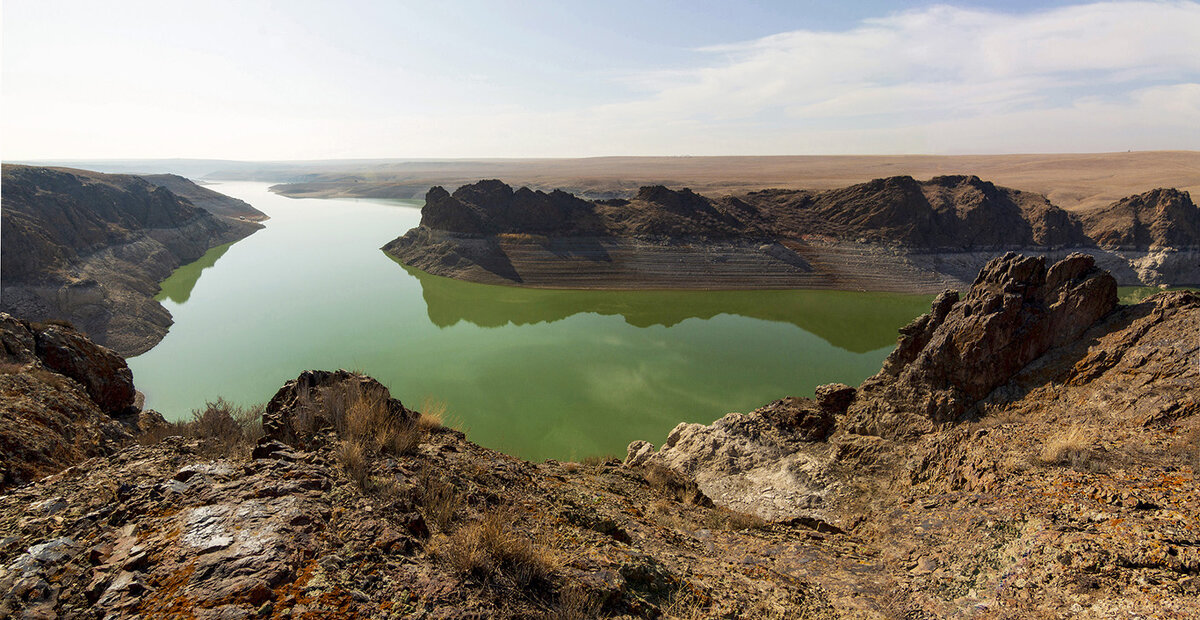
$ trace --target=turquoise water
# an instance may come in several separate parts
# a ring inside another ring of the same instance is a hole
[[[528,459],[578,459],[591,455],[622,454],[629,440],[645,439],[658,444],[679,421],[707,423],[730,411],[746,411],[786,395],[811,396],[814,386],[836,380],[854,385],[875,372],[895,342],[897,329],[928,308],[930,296],[826,291],[550,291],[473,284],[432,276],[398,264],[377,248],[419,223],[420,201],[296,200],[273,195],[261,183],[224,183],[211,188],[245,200],[271,217],[265,229],[240,242],[217,248],[165,281],[159,298],[176,320],[164,340],[152,350],[129,360],[137,387],[147,395],[147,406],[179,420],[217,395],[244,405],[265,402],[286,381],[311,368],[362,370],[378,379],[411,408],[436,400],[446,404],[450,421],[477,443]]]

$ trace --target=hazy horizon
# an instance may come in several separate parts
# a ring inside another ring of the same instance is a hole
[[[1200,3],[1188,0],[1161,2],[866,2],[662,3],[490,2],[479,0],[418,6],[213,1],[200,10],[172,3],[126,2],[117,5],[9,0],[3,4],[3,55],[0,64],[0,157],[5,161],[201,159],[248,162],[526,159],[625,156],[918,155],[1085,153],[1198,149],[1200,143]]]

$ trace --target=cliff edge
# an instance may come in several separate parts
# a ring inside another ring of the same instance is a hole
[[[152,299],[160,282],[180,265],[195,260],[211,247],[240,239],[263,227],[258,223],[211,214],[167,189],[133,175],[111,175],[79,170],[4,165],[2,176],[3,213],[2,232],[2,298],[0,309],[34,320],[60,319],[70,321],[97,341],[126,356],[144,352],[160,341],[171,321],[168,311]]]

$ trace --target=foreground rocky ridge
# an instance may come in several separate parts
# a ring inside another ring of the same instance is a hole
[[[1009,255],[992,262],[960,301],[947,294],[908,328],[880,374],[858,387],[823,385],[815,399],[790,398],[704,426],[680,424],[660,450],[638,441],[625,462],[531,464],[480,447],[392,399],[383,385],[354,373],[310,371],[284,386],[265,408],[260,430],[215,420],[154,434],[110,456],[92,459],[0,497],[0,615],[239,617],[720,617],[732,618],[1021,617],[1068,614],[1084,617],[1191,617],[1200,612],[1200,490],[1200,408],[1194,388],[1200,378],[1200,297],[1190,292],[1161,293],[1135,306],[1115,307],[1112,278],[1081,255],[1047,268],[1043,259]]]
[[[966,286],[989,258],[1012,248],[1060,259],[1075,250],[1090,253],[1124,285],[1190,284],[1200,282],[1200,212],[1185,191],[1159,189],[1126,199],[1081,217],[1058,208],[1041,195],[996,186],[973,176],[941,176],[922,182],[902,175],[829,191],[766,190],[716,199],[660,186],[642,187],[632,199],[585,200],[561,191],[514,190],[500,181],[479,181],[450,193],[437,186],[428,192],[420,226],[383,247],[385,251],[407,264],[435,274],[481,282],[555,288],[832,288],[932,292],[951,286]]]
[[[70,321],[99,342],[127,356],[146,351],[162,338],[171,322],[170,314],[153,299],[159,283],[180,265],[195,260],[212,247],[242,238],[263,227],[255,222],[214,215],[165,188],[131,175],[110,175],[76,170],[9,165],[3,166],[2,310],[33,320],[61,319]]]

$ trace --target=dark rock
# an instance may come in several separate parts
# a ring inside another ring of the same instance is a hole
[[[92,342],[84,335],[72,329],[56,325],[50,325],[36,333],[37,356],[51,369],[80,382],[100,408],[111,415],[124,414],[133,408],[135,393],[131,373],[124,359],[113,352]]]
[[[815,390],[816,399],[819,407],[824,411],[837,415],[844,413],[853,401],[856,393],[856,389],[841,383],[819,385]]]

